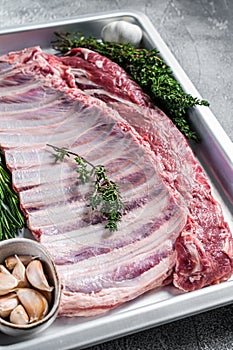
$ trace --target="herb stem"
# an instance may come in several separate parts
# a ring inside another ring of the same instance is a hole
[[[16,233],[18,229],[22,229],[25,224],[25,221],[20,209],[18,195],[13,191],[11,183],[11,176],[6,166],[3,155],[0,151],[0,240],[3,240],[15,237]]]
[[[79,175],[78,179],[83,183],[92,182],[93,186],[93,190],[91,195],[89,199],[92,210],[98,210],[104,217],[107,221],[105,228],[109,229],[110,231],[114,231],[118,229],[117,224],[121,219],[122,215],[123,204],[121,199],[121,195],[119,190],[119,186],[113,181],[109,179],[107,175],[107,171],[103,165],[95,165],[90,162],[83,157],[76,153],[71,151],[66,148],[60,148],[51,144],[47,144],[47,146],[52,148],[55,152],[54,156],[56,161],[62,161],[66,157],[74,156],[74,159],[78,165],[78,169],[75,170]],[[88,170],[87,166],[88,166],[92,169]]]

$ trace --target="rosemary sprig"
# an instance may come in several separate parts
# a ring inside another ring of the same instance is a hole
[[[25,225],[25,221],[20,209],[18,195],[13,191],[11,181],[11,176],[5,164],[4,158],[2,153],[0,151],[0,240],[3,240],[15,237],[18,229],[22,229]]]
[[[60,148],[53,145],[48,144],[46,145],[50,147],[55,151],[54,156],[56,161],[62,161],[66,157],[74,156],[74,159],[79,167],[75,171],[79,174],[78,178],[81,183],[85,183],[90,182],[93,184],[93,191],[89,199],[92,210],[97,210],[101,212],[101,213],[107,221],[105,228],[111,231],[118,230],[117,223],[121,220],[122,214],[123,205],[120,192],[119,187],[116,183],[109,179],[107,175],[107,171],[103,165],[94,165],[90,162],[78,154],[68,150],[67,148]]]
[[[62,53],[66,52],[73,48],[80,47],[85,47],[95,51],[109,58],[120,65],[141,87],[151,98],[157,106],[161,108],[173,121],[179,130],[188,138],[197,139],[197,136],[191,126],[187,117],[187,112],[188,108],[198,105],[208,106],[210,104],[205,100],[201,100],[183,91],[182,87],[178,81],[174,78],[172,70],[165,62],[156,49],[149,50],[141,48],[137,49],[131,45],[127,44],[121,44],[109,42],[103,42],[91,36],[87,38],[81,33],[55,33],[57,40],[53,42],[53,47]]]

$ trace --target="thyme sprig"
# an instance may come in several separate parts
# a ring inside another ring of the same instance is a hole
[[[75,171],[79,174],[78,178],[82,184],[83,183],[91,182],[93,186],[93,190],[89,199],[91,210],[98,210],[103,216],[107,221],[105,228],[111,230],[109,231],[114,231],[118,229],[117,224],[121,220],[123,207],[123,204],[120,192],[119,185],[113,181],[109,179],[107,175],[107,171],[103,165],[95,165],[90,162],[78,154],[69,150],[65,147],[60,148],[50,144],[46,145],[50,147],[55,151],[54,156],[56,161],[62,161],[66,157],[74,156],[74,159],[78,166],[78,167]]]
[[[6,166],[3,154],[0,151],[0,241],[5,240],[10,238],[14,238],[18,230],[24,228],[25,222],[23,215],[20,210],[19,199],[18,195],[12,190],[11,176]]]
[[[209,106],[208,102],[192,96],[184,91],[180,83],[175,78],[171,69],[166,63],[160,55],[158,50],[154,49],[149,50],[142,48],[136,48],[129,44],[121,44],[109,42],[103,42],[91,36],[87,38],[81,33],[55,33],[57,40],[53,42],[53,47],[60,52],[64,53],[76,47],[85,47],[95,51],[109,58],[120,65],[141,87],[151,98],[155,104],[159,107],[169,116],[180,131],[188,138],[197,139],[197,134],[193,131],[188,118],[187,112],[189,108],[198,105]]]

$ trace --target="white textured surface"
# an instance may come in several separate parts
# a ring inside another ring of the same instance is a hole
[[[125,0],[117,0],[113,1],[105,0],[76,1],[70,0],[23,0],[19,1],[13,0],[0,0],[0,28],[24,24],[42,22],[79,15],[105,11],[129,9],[144,12],[150,19],[180,63],[202,96],[210,102],[212,110],[229,136],[233,141],[233,118],[232,114],[233,106],[233,53],[233,0],[227,0],[135,0],[131,1]],[[194,350],[227,350],[233,349],[233,333],[232,326],[233,306],[225,307],[145,331],[100,345],[89,348],[89,350],[121,350],[159,350],[163,349]]]

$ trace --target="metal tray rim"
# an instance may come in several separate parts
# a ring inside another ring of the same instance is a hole
[[[233,280],[230,280],[221,284],[204,288],[194,292],[172,296],[158,302],[149,296],[149,301],[145,306],[139,299],[132,308],[119,308],[108,314],[100,317],[90,319],[81,323],[73,324],[69,320],[65,320],[67,324],[66,328],[62,327],[63,320],[58,318],[57,322],[59,329],[59,336],[53,332],[53,328],[47,331],[35,338],[29,339],[25,339],[20,342],[13,344],[4,346],[0,345],[0,350],[6,349],[11,350],[22,350],[26,348],[33,350],[44,349],[44,345],[55,347],[58,349],[70,349],[77,346],[81,348],[148,328],[156,326],[217,307],[229,304],[232,300]],[[74,23],[80,23],[97,20],[108,19],[125,16],[135,18],[143,27],[152,43],[156,36],[156,47],[166,56],[166,60],[171,67],[176,76],[177,80],[185,87],[186,91],[200,97],[196,89],[146,15],[136,11],[127,11],[121,10],[86,16],[86,15],[44,23],[6,28],[0,31],[0,35],[5,35],[16,32],[21,32],[40,29],[62,25],[68,25]],[[209,108],[197,107],[201,114],[205,115],[204,122],[219,142],[219,146],[225,155],[229,164],[233,165],[233,159],[232,144],[229,138]],[[92,337],[90,340],[90,333]]]
[[[0,35],[4,34],[8,34],[14,32],[18,32],[48,28],[56,26],[73,24],[74,23],[81,23],[91,21],[95,21],[105,19],[110,19],[113,17],[132,17],[140,21],[148,21],[148,17],[142,12],[134,10],[116,10],[103,12],[95,14],[91,13],[87,15],[84,14],[79,16],[74,16],[67,18],[63,18],[57,19],[53,21],[46,21],[30,24],[25,25],[25,24],[14,26],[16,25],[6,27],[0,29]]]
[[[50,346],[57,349],[70,349],[78,346],[79,349],[105,341],[111,340],[120,336],[130,334],[174,321],[212,309],[212,305],[211,298],[213,297],[219,302],[219,306],[225,306],[232,303],[233,279],[224,283],[203,288],[201,294],[202,298],[200,301],[200,292],[196,291],[179,295],[173,298],[156,303],[151,302],[147,305],[140,306],[127,311],[113,312],[105,316],[101,316],[96,318],[92,318],[87,322],[74,325],[67,324],[64,328],[59,327],[60,334],[55,333],[44,333],[37,338],[25,338],[20,342],[12,345],[4,346],[0,346],[0,349],[21,350],[28,348],[31,350],[42,350],[46,346]],[[63,323],[62,318],[56,321]],[[155,316],[157,318],[156,325],[154,322]],[[124,332],[118,332],[124,328]],[[90,332],[93,336],[90,340]],[[198,307],[195,305],[198,301]]]

